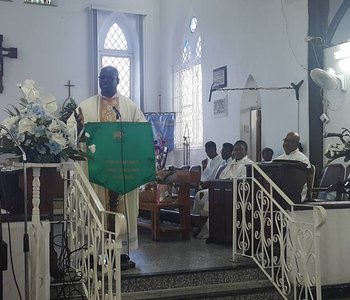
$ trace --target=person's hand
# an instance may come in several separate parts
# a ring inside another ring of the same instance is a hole
[[[84,124],[84,117],[82,111],[82,110],[79,106],[78,111],[78,113],[75,109],[74,114],[74,115],[77,125],[77,129],[78,135],[80,138],[81,139],[83,138]]]

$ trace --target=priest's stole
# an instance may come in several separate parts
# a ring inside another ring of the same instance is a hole
[[[147,182],[155,180],[155,157],[151,124],[147,122],[93,122],[85,124],[87,140],[89,181],[102,186],[120,194],[124,194],[134,189]]]

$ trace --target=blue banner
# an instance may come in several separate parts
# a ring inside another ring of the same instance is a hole
[[[144,114],[146,118],[151,124],[153,132],[154,142],[155,148],[158,148],[158,152],[163,152],[164,147],[167,147],[169,152],[174,149],[174,136],[175,116],[175,112],[166,112],[162,113],[146,113]]]

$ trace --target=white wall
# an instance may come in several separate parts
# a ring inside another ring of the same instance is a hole
[[[350,33],[348,29],[350,24],[350,12],[349,8],[340,22],[329,47],[324,49],[324,67],[325,71],[329,67],[333,68],[336,72],[337,75],[344,75],[347,87],[347,91],[334,90],[336,91],[324,91],[325,101],[326,105],[324,109],[330,119],[328,123],[324,124],[324,132],[331,132],[340,133],[344,127],[350,129],[350,121],[349,117],[350,107],[350,65],[344,68],[341,64],[341,61],[334,58],[334,53],[342,48],[350,38]],[[342,1],[338,0],[330,1],[330,11],[329,21],[330,23],[340,5]],[[323,153],[325,153],[329,144],[334,143],[338,143],[341,141],[337,138],[333,137],[324,139],[324,149]],[[343,157],[334,161],[337,163],[344,163]],[[324,158],[324,162],[326,162],[327,158]]]
[[[280,0],[259,1],[223,0],[218,1],[204,0],[161,0],[161,7],[161,70],[162,106],[167,110],[172,111],[172,68],[182,50],[183,40],[182,41],[183,30],[187,30],[190,19],[194,14],[198,20],[198,25],[202,38],[202,54],[204,121],[204,141],[214,140],[220,149],[222,142],[233,142],[240,138],[239,124],[240,114],[241,91],[228,93],[228,118],[213,118],[213,102],[208,102],[209,91],[212,81],[212,70],[227,64],[228,72],[228,87],[244,87],[249,75],[253,76],[258,86],[265,87],[289,86],[291,82],[297,83],[301,80],[305,81],[300,90],[299,113],[298,106],[293,90],[271,91],[261,91],[261,96],[263,123],[262,147],[268,146],[274,149],[276,155],[282,153],[282,140],[288,131],[299,130],[304,148],[308,152],[308,95],[307,72],[304,68],[307,64],[307,45],[304,40],[307,34],[308,18],[307,0],[282,1],[286,18],[283,14]],[[191,162],[197,162],[205,155],[203,151],[197,151]],[[220,92],[213,93],[213,99],[220,98]]]
[[[336,72],[337,75],[344,75],[347,88],[346,91],[336,90],[324,90],[324,96],[326,100],[324,100],[326,104],[324,108],[325,112],[329,118],[329,122],[324,125],[324,132],[331,132],[340,133],[342,130],[342,128],[346,128],[350,129],[350,121],[349,117],[350,107],[350,93],[349,89],[350,71],[350,65],[346,68],[342,68],[340,60],[334,60],[334,52],[338,51],[342,46],[342,44],[336,46],[325,49],[324,54],[324,65],[326,70],[329,67],[333,68]],[[335,137],[330,138],[326,138],[324,142],[324,154],[329,144],[334,143],[340,143],[339,139]],[[344,158],[341,158],[336,161],[342,163]],[[327,161],[326,157],[324,161]]]
[[[0,2],[0,32],[4,37],[3,47],[18,47],[18,59],[4,58],[4,91],[0,96],[0,121],[7,117],[3,110],[9,103],[18,104],[20,93],[16,85],[28,78],[35,80],[39,86],[43,88],[45,92],[55,95],[60,108],[63,102],[68,96],[68,89],[64,86],[69,79],[75,86],[72,90],[72,96],[78,103],[90,96],[91,84],[90,80],[92,69],[90,60],[91,52],[89,41],[90,34],[89,29],[89,12],[87,8],[92,5],[104,7],[114,10],[142,14],[146,15],[144,24],[145,40],[145,111],[154,111],[158,100],[159,88],[159,64],[158,59],[160,50],[158,38],[159,32],[159,0],[146,0],[142,1],[132,0],[125,1],[121,0],[58,0],[58,7],[52,7],[24,4],[22,0],[14,0],[14,2]]]

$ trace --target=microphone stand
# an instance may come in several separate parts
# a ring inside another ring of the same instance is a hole
[[[27,200],[27,176],[26,167],[27,157],[25,152],[19,143],[11,132],[8,128],[1,124],[0,123],[0,128],[6,131],[11,138],[11,139],[16,145],[18,147],[22,154],[23,165],[24,185],[24,226],[23,245],[24,259],[25,281],[25,300],[29,300],[29,244],[28,227],[28,223]]]

